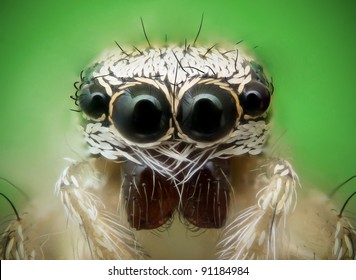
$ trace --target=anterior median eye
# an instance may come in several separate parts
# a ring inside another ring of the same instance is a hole
[[[266,111],[269,105],[271,96],[270,92],[266,86],[258,82],[251,82],[246,84],[243,91],[239,96],[239,100],[242,107],[243,107],[244,113],[252,116],[256,116],[260,115]]]
[[[148,143],[156,141],[165,135],[170,126],[171,112],[171,107],[164,93],[158,89],[150,85],[141,85],[126,89],[123,93],[119,94],[113,102],[111,117],[114,124],[123,137],[133,142],[142,143]]]
[[[229,91],[216,85],[205,85],[196,85],[185,93],[178,104],[177,115],[177,120],[182,132],[190,138],[196,141],[209,142],[215,141],[225,136],[232,130],[235,125],[238,114],[235,100]]]
[[[78,97],[79,103],[80,108],[84,111],[84,113],[90,117],[94,118],[98,118],[102,116],[102,114],[108,114],[108,106],[110,99],[105,90],[102,86],[94,84],[90,84],[83,87],[80,92]]]

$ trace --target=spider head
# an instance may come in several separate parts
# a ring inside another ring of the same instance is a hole
[[[181,168],[194,162],[196,167],[211,158],[226,158],[248,153],[253,155],[261,153],[267,130],[266,117],[272,94],[272,85],[266,77],[261,66],[238,50],[228,51],[221,49],[208,49],[192,47],[188,49],[173,46],[165,48],[151,48],[130,54],[117,50],[107,53],[92,66],[88,68],[77,93],[77,102],[85,117],[84,132],[92,154],[99,154],[111,160],[127,160],[146,165],[169,176],[177,172],[177,168]]]

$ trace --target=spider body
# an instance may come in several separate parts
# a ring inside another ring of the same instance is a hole
[[[76,244],[76,258],[109,259],[145,258],[145,249],[137,243],[136,232],[168,227],[176,212],[181,220],[188,227],[219,230],[216,248],[216,257],[224,259],[285,259],[292,258],[355,259],[355,230],[347,218],[334,212],[330,200],[320,193],[302,196],[297,205],[298,177],[291,164],[284,159],[271,156],[265,148],[268,128],[268,109],[273,93],[273,86],[264,73],[262,66],[245,54],[235,45],[223,49],[218,47],[174,46],[155,48],[149,44],[148,48],[140,50],[136,48],[129,54],[120,47],[106,52],[83,72],[74,99],[82,113],[81,130],[88,147],[88,158],[82,161],[72,161],[59,178],[56,187],[68,218],[80,232],[72,231]],[[26,231],[28,235],[24,238],[22,221],[19,215],[17,220],[9,225],[0,240],[0,253],[5,258],[35,258],[42,249],[42,244],[36,247],[31,227]]]

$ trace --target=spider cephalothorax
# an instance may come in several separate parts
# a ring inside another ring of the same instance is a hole
[[[168,47],[166,48],[150,48],[129,54],[118,48],[107,53],[86,71],[76,95],[76,101],[85,115],[84,133],[92,154],[102,156],[110,160],[128,162],[123,164],[123,171],[125,178],[123,184],[130,224],[136,228],[152,228],[162,225],[178,207],[185,218],[198,227],[221,227],[225,222],[229,198],[230,178],[229,164],[224,159],[244,154],[254,155],[259,154],[266,139],[266,113],[272,93],[272,86],[263,73],[263,68],[237,49],[230,50],[214,48],[182,47]],[[197,210],[202,197],[206,197],[202,203],[207,205],[207,210]],[[198,187],[209,183],[211,189]],[[138,199],[144,191],[148,193],[143,199]]]

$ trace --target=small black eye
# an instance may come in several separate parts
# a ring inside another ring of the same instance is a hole
[[[94,118],[98,118],[102,116],[102,114],[108,114],[108,105],[111,98],[106,94],[105,90],[101,85],[91,84],[83,87],[79,94],[79,105],[82,110],[90,117]]]
[[[171,112],[170,105],[164,93],[152,86],[148,85],[136,86],[128,89],[122,94],[120,94],[113,104],[112,119],[115,126],[124,137],[134,142],[141,143],[148,143],[156,141],[165,135],[170,126]]]
[[[239,96],[239,100],[242,107],[243,107],[244,113],[252,116],[256,116],[260,115],[266,111],[269,105],[270,101],[271,95],[267,87],[261,83],[255,82],[251,82],[246,84],[243,91]]]
[[[181,129],[185,135],[192,139],[197,141],[208,142],[216,141],[229,133],[235,125],[238,116],[235,99],[232,96],[230,92],[215,85],[197,85],[185,93],[180,101],[177,113],[177,120]]]

